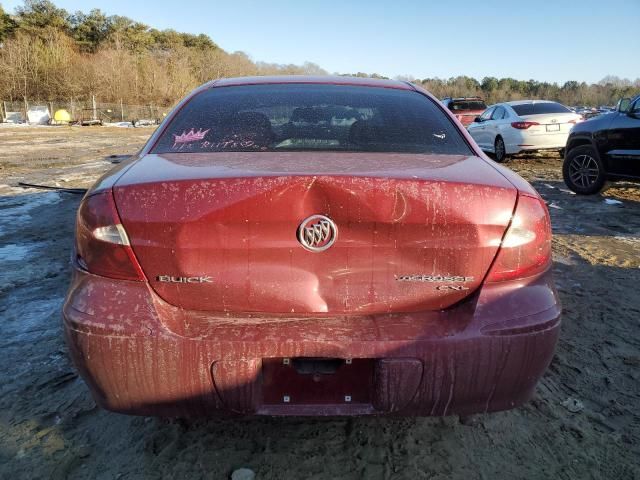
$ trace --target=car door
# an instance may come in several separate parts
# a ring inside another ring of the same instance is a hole
[[[501,135],[501,130],[503,127],[504,122],[504,118],[506,114],[506,109],[502,106],[496,106],[496,107],[491,116],[491,120],[487,122],[487,126],[486,130],[487,134],[487,141],[490,147],[494,148],[495,144],[495,140],[498,135]]]
[[[493,145],[488,145],[488,135],[486,131],[486,125],[488,121],[490,121],[492,114],[496,107],[491,107],[486,110],[480,116],[480,122],[475,122],[469,126],[468,131],[472,137],[480,147],[482,149],[486,151],[489,148],[493,148]]]
[[[500,135],[503,139],[505,146],[506,154],[512,154],[516,153],[521,149],[518,145],[518,138],[514,133],[516,130],[512,127],[511,123],[517,119],[517,114],[507,106],[504,106],[504,113],[500,119],[496,121],[496,135]]]
[[[640,177],[640,97],[638,97],[626,113],[622,112],[618,113],[609,128],[607,136],[607,149],[606,154],[609,159],[609,172],[616,175],[631,176],[636,176]]]

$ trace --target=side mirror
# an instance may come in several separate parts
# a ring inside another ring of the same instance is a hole
[[[629,111],[631,104],[631,99],[629,98],[623,98],[618,101],[616,108],[617,111],[621,113],[626,113]]]
[[[475,123],[480,123],[482,122],[482,118],[480,116],[476,116],[473,121]]]

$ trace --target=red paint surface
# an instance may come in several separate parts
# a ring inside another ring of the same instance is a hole
[[[410,154],[280,153],[215,153],[195,154],[148,155],[131,168],[115,188],[116,205],[135,254],[153,288],[167,302],[193,310],[286,313],[371,313],[444,309],[478,289],[495,256],[516,202],[516,189],[482,160],[475,157],[435,156]],[[339,237],[331,248],[319,254],[302,249],[295,234],[302,220],[314,214],[328,215],[338,226]],[[400,275],[439,275],[474,277],[470,282],[449,284],[463,286],[466,290],[436,290],[437,284],[397,281]],[[181,277],[211,276],[213,283],[172,284],[157,281],[159,275]]]
[[[76,268],[63,311],[65,335],[74,361],[99,405],[118,412],[169,416],[200,416],[222,414],[313,415],[363,415],[370,414],[433,415],[464,414],[512,408],[528,399],[552,358],[558,336],[560,308],[549,270],[528,278],[483,284],[521,192],[538,197],[531,186],[511,171],[489,161],[445,107],[476,155],[471,157],[418,155],[319,153],[239,153],[146,155],[176,113],[171,113],[138,156],[103,177],[87,195],[112,191],[118,212],[148,282],[109,279]],[[313,358],[352,359],[364,368],[359,382],[342,372],[324,382],[330,390],[308,388],[307,381],[272,367],[282,358]],[[327,214],[339,225],[338,241],[322,254],[305,251],[296,240],[298,222],[313,214]],[[200,88],[271,82],[368,84],[390,88],[425,90],[401,82],[337,78],[238,78],[207,84]],[[436,275],[474,276],[466,291],[435,290],[433,283],[395,281],[395,275]],[[159,275],[213,277],[212,284],[164,284],[154,279]],[[340,402],[344,389],[352,386],[356,401]],[[299,401],[277,403],[285,388]]]
[[[466,127],[472,123],[473,123],[475,118],[480,115],[485,111],[483,110],[459,110],[454,114],[459,121],[460,121],[462,125]]]
[[[146,283],[111,280],[76,270],[64,310],[65,335],[74,361],[101,407],[124,413],[169,416],[203,416],[233,413],[287,415],[350,415],[375,414],[428,415],[465,414],[511,408],[528,400],[552,358],[559,331],[559,307],[549,272],[528,280],[485,285],[474,297],[444,311],[369,315],[301,316],[235,315],[190,311],[170,305],[160,299]],[[371,404],[265,404],[262,399],[263,382],[262,361],[282,357],[370,358],[377,362]],[[395,370],[388,362],[412,360],[413,365]],[[213,367],[223,369],[214,382]]]

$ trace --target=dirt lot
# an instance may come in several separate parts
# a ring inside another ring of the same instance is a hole
[[[564,309],[562,334],[557,354],[533,401],[518,410],[468,418],[385,419],[381,418],[204,420],[192,423],[115,415],[98,409],[68,360],[61,333],[60,309],[66,286],[74,217],[81,196],[14,187],[20,181],[75,187],[87,186],[111,165],[103,159],[110,154],[135,152],[152,130],[97,127],[19,128],[0,128],[0,350],[0,478],[108,479],[169,478],[212,479],[227,478],[236,467],[251,467],[260,479],[354,478],[511,479],[627,479],[640,477],[640,186],[618,185],[599,196],[584,198],[570,194],[561,182],[559,157],[518,157],[508,165],[530,180],[549,203],[554,229],[554,270]]]

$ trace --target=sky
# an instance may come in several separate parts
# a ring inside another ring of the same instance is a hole
[[[569,80],[596,82],[609,74],[633,80],[640,77],[640,0],[531,0],[527,1],[479,0],[397,0],[393,1],[361,0],[270,0],[254,1],[158,0],[145,2],[133,0],[53,0],[56,5],[71,12],[98,8],[107,14],[123,15],[156,28],[206,34],[227,51],[244,51],[255,61],[302,64],[306,61],[316,63],[331,73],[377,73],[390,77],[404,75],[414,78],[447,77],[463,75],[479,78],[490,76],[563,83]],[[11,11],[23,1],[0,0],[6,11]]]

